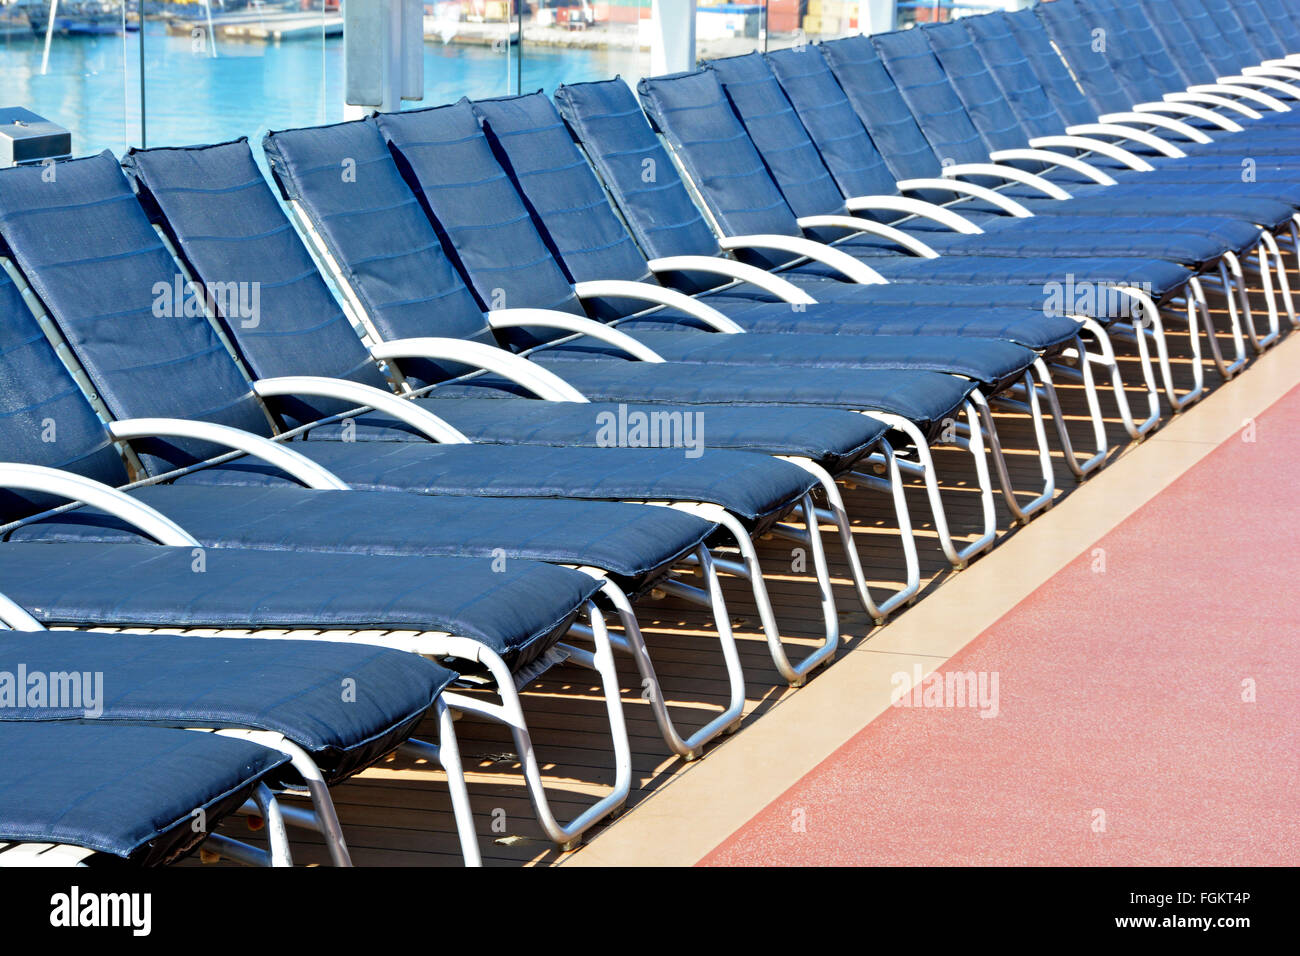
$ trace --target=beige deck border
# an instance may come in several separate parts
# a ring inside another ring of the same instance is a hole
[[[867,641],[861,642],[816,678],[659,790],[560,864],[582,866],[687,866],[695,863],[889,707],[890,676],[920,662],[925,673],[933,671],[1080,554],[1300,382],[1300,334],[1291,334],[1234,380],[1124,454],[1047,513],[940,587],[941,595],[930,595]]]

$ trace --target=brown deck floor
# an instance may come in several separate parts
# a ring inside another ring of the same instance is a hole
[[[443,774],[398,754],[334,790],[335,800],[356,866],[461,865]],[[600,698],[592,673],[567,663],[552,669],[525,689],[525,708],[556,815],[569,819],[605,791],[614,777]],[[466,716],[456,723],[485,865],[517,866],[553,863],[562,857],[533,820],[510,738],[502,727]],[[726,703],[725,675],[705,610],[669,598],[642,601],[637,610],[674,716],[684,732],[703,723]],[[628,806],[635,807],[687,765],[668,754],[646,703],[640,697],[640,681],[629,658],[620,655],[619,665],[633,758],[633,784]],[[814,644],[823,633],[814,588],[807,576],[790,572],[792,543],[771,538],[762,542],[761,553],[782,633],[791,644]],[[858,544],[872,584],[885,595],[902,580],[902,562],[888,498],[859,488],[845,493]],[[792,692],[772,667],[746,584],[730,579],[725,590],[744,665],[748,691],[746,723]],[[953,533],[977,527],[980,518],[967,454],[943,449],[936,454]],[[924,494],[914,480],[908,496],[920,552],[924,600],[943,600],[934,594],[952,574],[937,546]],[[1000,411],[995,414],[1018,488],[1033,490],[1039,480],[1031,432],[1025,415]],[[859,607],[829,528],[823,528],[836,581],[842,639],[854,647],[871,634],[872,623]],[[1077,450],[1088,448],[1090,437],[1081,387],[1057,381]],[[1116,342],[1135,417],[1144,417],[1145,395],[1132,385],[1141,381],[1133,347]],[[292,831],[296,864],[324,864],[328,860],[316,834]],[[1106,387],[1102,396],[1114,456],[1129,447]],[[1186,334],[1170,334],[1180,385],[1190,380],[1190,353]],[[1068,494],[1075,484],[1059,453],[1056,457],[1057,496]],[[231,835],[257,841],[241,821],[224,825]],[[1217,387],[1222,381],[1206,357],[1206,386]],[[998,500],[1002,533],[1012,531],[1008,512]],[[420,735],[436,740],[436,726],[427,720]],[[712,744],[721,747],[744,739],[743,723],[736,738]],[[1219,335],[1225,354],[1231,355],[1230,337]],[[1105,469],[1088,480],[1106,482]],[[1216,319],[1226,326],[1226,315],[1216,307]]]

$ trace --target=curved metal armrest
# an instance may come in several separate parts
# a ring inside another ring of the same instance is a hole
[[[1198,143],[1209,143],[1213,141],[1210,136],[1188,124],[1154,112],[1133,110],[1129,112],[1108,113],[1098,117],[1100,123],[1109,125],[1144,124],[1168,130],[1188,140]]]
[[[925,258],[938,258],[939,254],[935,250],[918,238],[894,227],[859,217],[839,215],[818,215],[798,218],[797,222],[802,229],[836,228],[874,235],[887,239],[915,255]]]
[[[1017,218],[1029,218],[1034,215],[1029,209],[1013,199],[986,187],[961,181],[938,178],[920,178],[899,181],[896,186],[902,192],[918,190],[942,190],[982,200],[1001,209],[1006,213]]]
[[[195,547],[200,543],[169,518],[141,501],[108,485],[74,473],[48,467],[21,463],[0,463],[0,488],[41,493],[81,502],[116,517],[161,544],[169,546]]]
[[[46,629],[23,608],[0,592],[0,627],[22,632],[41,631]]]
[[[852,281],[862,284],[886,284],[886,279],[859,260],[842,251],[810,239],[773,234],[760,234],[719,238],[719,245],[728,250],[747,248],[772,249],[816,261],[837,271]]]
[[[637,360],[658,363],[664,362],[663,358],[646,346],[625,333],[593,319],[553,310],[526,308],[491,310],[485,315],[490,328],[543,327],[582,334],[618,348]]]
[[[1052,135],[1029,140],[1029,146],[1036,148],[1049,148],[1056,147],[1076,149],[1085,152],[1094,152],[1108,157],[1122,163],[1131,169],[1146,172],[1154,170],[1154,166],[1144,159],[1123,148],[1107,142],[1087,137],[1068,135]]]
[[[1267,90],[1274,90],[1293,99],[1300,99],[1300,87],[1277,78],[1256,73],[1219,77],[1217,82],[1237,88],[1245,87],[1250,88],[1261,87]]]
[[[438,361],[448,361],[475,367],[501,376],[530,390],[540,398],[557,401],[588,402],[587,398],[558,375],[519,356],[494,346],[452,338],[434,337],[417,337],[381,342],[371,346],[370,351],[374,358],[399,361],[404,358],[421,358]]]
[[[705,322],[717,331],[731,334],[743,332],[742,328],[720,311],[676,290],[664,286],[627,280],[595,280],[576,283],[574,287],[576,294],[581,298],[629,298],[677,309]]]
[[[1145,115],[1166,113],[1196,118],[1230,132],[1238,132],[1244,129],[1241,125],[1207,108],[1189,103],[1164,102],[1141,103],[1133,107],[1134,112]]]
[[[1016,149],[1001,150],[990,153],[990,158],[1000,163],[1018,160],[1040,162],[1071,170],[1101,185],[1114,185],[1117,181],[1107,173],[1087,162],[1075,156],[1042,149],[1020,148]]]
[[[755,266],[719,256],[683,255],[648,260],[647,266],[656,274],[667,272],[701,272],[719,275],[755,286],[791,304],[815,304],[816,300],[804,290],[789,281]],[[718,331],[743,331],[732,320],[724,316],[727,328],[718,328]],[[688,296],[691,302],[712,312],[716,311]],[[702,319],[713,324],[712,320],[703,315],[697,315]]]
[[[964,176],[997,178],[1030,186],[1050,198],[1058,200],[1066,200],[1072,198],[1069,192],[1042,176],[1014,167],[991,163],[965,163],[945,166],[942,172],[942,177],[955,179]]]
[[[299,395],[312,395],[336,399],[361,407],[369,407],[409,425],[434,442],[454,444],[467,444],[470,440],[455,428],[424,407],[373,386],[341,379],[311,376],[284,376],[259,380],[253,383],[253,390],[263,398]]]
[[[190,439],[227,447],[263,461],[281,470],[307,487],[315,489],[349,490],[349,486],[325,468],[303,455],[269,439],[229,426],[207,422],[164,418],[138,418],[112,422],[107,427],[114,439],[127,440],[161,437]]]
[[[1096,123],[1067,126],[1066,134],[1074,136],[1110,136],[1115,138],[1139,143],[1169,158],[1183,158],[1187,155],[1179,148],[1152,133],[1117,124]]]
[[[1225,96],[1206,92],[1195,93],[1185,91],[1166,94],[1161,98],[1165,101],[1171,103],[1190,103],[1216,107],[1234,112],[1250,119],[1260,119],[1263,115],[1251,107]]]
[[[1230,98],[1239,97],[1265,107],[1276,112],[1289,112],[1290,108],[1275,98],[1259,90],[1244,86],[1228,83],[1219,82],[1214,84],[1200,84],[1189,87],[1187,92],[1214,94]]]
[[[1293,65],[1287,65],[1267,62],[1261,65],[1242,68],[1241,75],[1249,77],[1270,77],[1283,80],[1300,81],[1300,69]]]
[[[871,211],[881,210],[899,212],[928,219],[942,225],[960,234],[975,235],[981,234],[983,230],[974,222],[946,207],[912,197],[877,195],[854,197],[846,200],[845,206],[852,212]]]

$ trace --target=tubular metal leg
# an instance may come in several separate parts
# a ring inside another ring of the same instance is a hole
[[[633,608],[623,591],[613,582],[605,582],[602,592],[615,607],[627,637],[623,641],[611,635],[611,643],[631,654],[641,676],[655,719],[670,750],[688,760],[698,757],[707,743],[735,726],[742,717],[745,700],[745,681],[743,671],[713,558],[706,547],[700,546],[694,555],[707,584],[703,595],[694,587],[670,581],[658,585],[668,593],[711,607],[726,668],[729,686],[729,700],[725,710],[685,740],[677,730],[669,713],[659,681]]]
[[[979,416],[973,403],[968,400],[963,406],[970,438],[956,443],[970,452],[973,457],[981,499],[983,527],[980,537],[959,550],[952,538],[938,485],[935,467],[927,439],[912,421],[892,413],[872,412],[871,416],[906,434],[917,451],[918,462],[899,463],[902,469],[921,477],[924,483],[941,549],[955,569],[962,569],[976,556],[992,545],[996,536],[996,514]],[[866,480],[873,476],[854,474],[854,480]]]
[[[1159,421],[1162,415],[1158,389],[1146,347],[1146,342],[1139,330],[1138,340],[1139,350],[1143,359],[1141,363],[1148,404],[1148,417],[1141,423],[1135,422],[1109,333],[1094,319],[1089,317],[1081,320],[1085,331],[1091,333],[1097,343],[1100,354],[1090,354],[1090,358],[1108,371],[1117,408],[1126,431],[1133,440],[1142,439]]]
[[[1004,500],[1016,521],[1024,522],[1053,503],[1055,488],[1055,475],[1046,436],[1038,393],[1032,374],[1026,373],[1024,384],[1029,400],[1030,413],[1033,424],[1043,485],[1041,492],[1027,505],[1021,505],[1017,499],[997,430],[988,404],[983,395],[977,390],[972,395],[988,433],[991,452]]]
[[[904,587],[879,603],[870,592],[843,498],[832,476],[816,463],[804,458],[785,458],[815,475],[829,506],[816,512],[818,520],[829,521],[835,525],[861,605],[877,624],[882,624],[893,610],[911,601],[920,590],[919,561],[901,474],[896,457],[887,441],[882,438],[878,447],[883,457],[888,479],[880,479],[873,476],[860,476],[857,481],[866,484],[871,477],[870,486],[891,494],[905,560],[906,577]]]
[[[572,849],[580,843],[582,835],[596,823],[622,808],[631,789],[631,757],[611,643],[602,612],[591,601],[586,605],[595,649],[593,653],[566,646],[572,660],[596,670],[600,677],[615,759],[615,782],[611,792],[569,822],[562,824],[554,816],[545,791],[538,762],[513,676],[501,658],[483,645],[463,639],[444,639],[444,646],[459,648],[452,655],[480,662],[489,669],[501,703],[492,703],[451,691],[444,692],[443,699],[448,707],[464,712],[477,714],[506,725],[510,730],[523,770],[529,797],[538,820],[549,838],[564,849]]]
[[[472,811],[451,710],[440,697],[435,704],[439,738],[437,758],[448,778],[448,786],[459,840],[465,865],[469,867],[479,867],[482,863],[477,835],[474,825]]]
[[[1080,370],[1096,449],[1090,457],[1081,463],[1076,458],[1058,395],[1047,364],[1041,357],[1035,361],[1034,370],[1041,384],[1042,393],[1047,401],[1066,463],[1075,479],[1082,479],[1104,463],[1109,450],[1109,446],[1092,370],[1092,359],[1079,337],[1076,341],[1080,360]]]
[[[259,784],[253,794],[253,800],[259,809],[264,820],[270,852],[270,866],[275,867],[292,867],[292,860],[286,825],[278,803],[270,789],[263,784]]]
[[[1151,364],[1147,344],[1148,335],[1155,344],[1160,372],[1167,400],[1174,411],[1178,411],[1196,402],[1204,393],[1204,370],[1201,358],[1199,331],[1201,318],[1211,322],[1202,287],[1195,276],[1188,280],[1188,292],[1186,303],[1190,345],[1193,353],[1192,370],[1192,388],[1182,395],[1178,394],[1174,381],[1163,324],[1158,306],[1146,292],[1133,286],[1121,286],[1116,290],[1129,295],[1137,301],[1138,309],[1133,321],[1133,328],[1144,365]]]

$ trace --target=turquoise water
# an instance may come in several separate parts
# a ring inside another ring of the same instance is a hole
[[[160,23],[145,25],[145,111],[147,145],[182,145],[223,140],[245,135],[255,140],[266,130],[342,120],[343,61],[341,39],[297,40],[277,44],[219,43],[216,57],[194,50],[189,37],[168,35]],[[119,154],[141,143],[138,34],[126,36],[55,37],[47,75],[41,75],[43,39],[28,36],[0,38],[0,105],[26,107],[72,130],[74,153],[82,155],[108,148]],[[516,54],[479,47],[426,44],[424,101],[409,106],[442,104],[466,96],[497,96],[516,91]],[[646,56],[627,51],[559,50],[536,47],[524,49],[521,90],[552,89],[559,83],[606,78],[616,73],[635,74]]]

